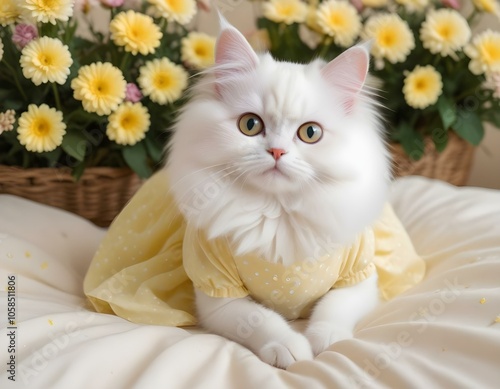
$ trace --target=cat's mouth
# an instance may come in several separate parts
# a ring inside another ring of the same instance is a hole
[[[278,165],[279,164],[275,164],[273,167],[265,171],[264,174],[265,175],[278,178],[278,177],[283,178],[289,178],[288,174],[285,173]]]
[[[295,191],[297,188],[297,178],[294,173],[293,168],[281,163],[276,164],[270,164],[263,168],[260,172],[253,176],[252,185],[262,191],[269,192],[274,194],[279,193],[287,193],[291,191]]]

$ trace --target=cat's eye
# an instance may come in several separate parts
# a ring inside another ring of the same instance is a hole
[[[260,134],[264,129],[264,124],[262,120],[258,115],[251,113],[246,113],[241,116],[238,121],[238,127],[240,131],[244,134],[248,136],[254,136]]]
[[[322,137],[323,131],[320,125],[316,123],[312,122],[307,122],[299,127],[297,134],[298,138],[304,142],[310,144],[318,142]]]

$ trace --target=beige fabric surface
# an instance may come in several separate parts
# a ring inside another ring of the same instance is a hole
[[[0,279],[3,286],[0,290],[0,364],[5,367],[8,361],[6,328],[7,296],[6,288],[9,275],[15,275],[17,292],[16,382],[9,381],[4,367],[0,371],[0,388],[48,388],[52,389],[123,388],[249,389],[312,388],[497,388],[500,381],[500,322],[500,281],[500,192],[473,188],[457,188],[435,181],[419,178],[404,178],[395,183],[391,196],[392,205],[427,265],[426,277],[418,285],[377,308],[357,325],[354,338],[336,343],[312,361],[298,362],[285,371],[268,366],[242,346],[194,327],[184,328],[134,324],[119,317],[88,310],[82,288],[84,276],[99,242],[103,236],[103,231],[70,214],[6,195],[0,195]],[[304,320],[293,324],[299,329],[304,327]],[[121,288],[117,282],[109,287]]]

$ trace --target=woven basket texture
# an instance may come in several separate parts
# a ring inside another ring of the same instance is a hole
[[[466,185],[472,165],[475,147],[453,133],[449,133],[448,143],[445,149],[441,152],[436,151],[434,144],[431,138],[425,138],[425,151],[423,157],[416,161],[410,159],[404,151],[400,144],[390,144],[389,147],[392,155],[393,163],[393,173],[395,177],[411,175],[418,175],[445,181],[458,186],[462,186]]]
[[[73,179],[69,169],[59,168],[32,168],[26,169],[0,165],[0,193],[15,195],[72,212],[85,218],[100,226],[107,227],[141,185],[141,179],[128,168],[115,168],[101,167],[87,168],[78,182]]]

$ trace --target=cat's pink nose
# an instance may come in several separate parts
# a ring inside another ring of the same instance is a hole
[[[270,154],[272,154],[275,160],[277,161],[282,155],[286,153],[286,151],[282,149],[278,148],[271,148],[267,150]]]

